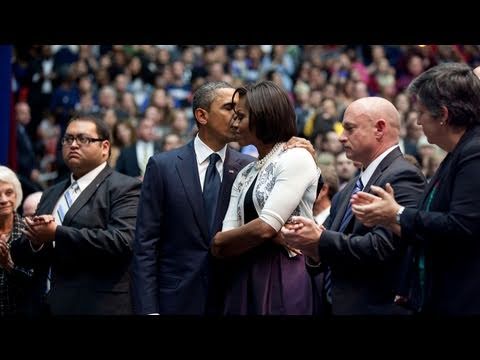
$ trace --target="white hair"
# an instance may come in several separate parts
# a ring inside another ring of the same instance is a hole
[[[23,198],[23,193],[21,185],[19,180],[15,173],[12,170],[5,166],[0,166],[0,182],[2,182],[7,183],[12,185],[16,194],[15,212],[17,210],[21,203]]]

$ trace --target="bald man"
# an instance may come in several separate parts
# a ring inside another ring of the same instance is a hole
[[[394,298],[399,289],[397,285],[402,275],[401,268],[407,245],[385,228],[379,227],[370,228],[363,225],[352,215],[350,207],[350,196],[358,190],[369,191],[372,184],[383,187],[389,182],[393,187],[397,201],[407,207],[415,206],[425,186],[425,178],[419,169],[404,159],[398,145],[400,128],[400,115],[392,103],[380,97],[364,97],[351,103],[344,113],[343,124],[344,130],[340,137],[348,159],[364,164],[361,173],[355,177],[333,198],[330,215],[324,223],[324,228],[303,217],[292,217],[293,223],[281,229],[287,244],[303,251],[307,256],[307,268],[312,276],[324,272],[324,285],[322,299],[324,314],[345,315],[374,315],[411,314],[409,310],[394,304]]]
[[[24,218],[25,217],[35,216],[34,215],[36,211],[37,207],[42,195],[42,191],[38,191],[31,194],[26,197],[23,203],[22,209]]]
[[[480,66],[477,66],[477,67],[473,69],[474,74],[479,78],[480,78]]]

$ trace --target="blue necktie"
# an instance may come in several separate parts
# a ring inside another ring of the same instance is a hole
[[[332,269],[328,268],[325,273],[324,278],[324,287],[327,300],[331,305],[332,302],[332,289],[331,270]],[[350,201],[349,201],[341,222],[338,232],[343,232],[348,225],[353,215]],[[360,175],[355,184],[355,186],[350,196],[352,196],[363,189],[363,186]]]
[[[203,195],[204,203],[209,226],[209,230],[210,236],[213,236],[213,227],[217,203],[218,197],[219,192],[221,183],[220,176],[216,168],[216,164],[218,160],[221,160],[220,156],[216,153],[212,153],[209,157],[209,164],[206,173],[204,182]]]
[[[79,196],[80,190],[78,183],[75,180],[70,186],[64,193],[60,201],[56,214],[56,221],[58,225],[62,225],[65,216],[75,200]],[[46,293],[50,292],[51,274],[51,267],[49,267],[48,274],[47,273]]]
[[[57,214],[59,221],[60,219],[60,224],[62,224],[66,213],[72,205],[75,200],[80,189],[78,184],[75,180],[63,195],[58,208],[57,210]]]

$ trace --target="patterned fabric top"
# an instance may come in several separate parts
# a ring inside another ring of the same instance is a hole
[[[33,270],[14,265],[13,269],[9,272],[0,267],[0,316],[17,314],[17,288],[19,285],[18,280],[33,277]],[[23,220],[16,212],[14,215],[14,222],[12,232],[7,242],[9,245],[21,237],[24,226]]]
[[[255,163],[251,163],[241,170],[237,176],[232,188],[231,198],[228,210],[223,223],[223,231],[238,227],[245,223],[244,212],[245,195],[253,182],[257,178],[253,191],[253,202],[260,219],[270,225],[278,231],[292,215],[302,215],[313,219],[312,209],[316,196],[316,187],[318,182],[319,172],[311,155],[305,149],[295,148],[284,151],[279,146],[261,167],[256,167]]]

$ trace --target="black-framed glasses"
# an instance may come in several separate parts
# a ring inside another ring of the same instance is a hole
[[[70,135],[65,135],[61,140],[62,145],[72,145],[73,141],[75,141],[80,145],[87,145],[91,143],[92,142],[96,142],[103,141],[106,139],[97,138],[93,138],[86,135],[80,134],[76,136]]]

